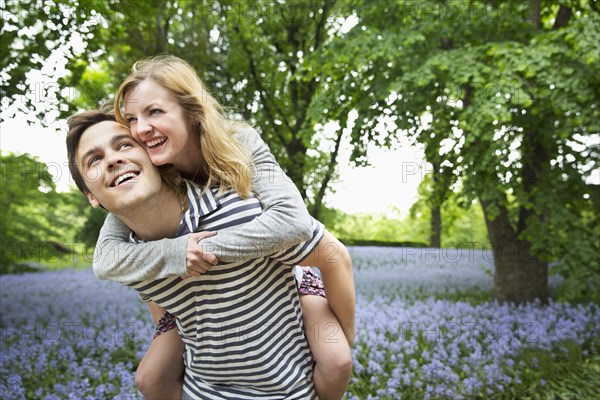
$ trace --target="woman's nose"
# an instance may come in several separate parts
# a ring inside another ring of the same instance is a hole
[[[136,133],[141,137],[143,137],[149,134],[152,130],[152,126],[143,119],[138,119],[137,122],[135,129],[136,127]]]

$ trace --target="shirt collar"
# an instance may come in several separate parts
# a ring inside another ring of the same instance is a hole
[[[188,201],[188,208],[183,215],[179,226],[176,231],[176,236],[178,237],[196,231],[202,218],[210,214],[217,209],[217,200],[212,189],[206,189],[204,190],[194,183],[190,181],[186,180],[186,193]],[[138,238],[133,231],[130,231],[129,240],[134,243],[141,243],[145,241]]]
[[[195,232],[199,225],[200,219],[212,213],[217,207],[217,201],[212,189],[204,189],[204,190],[194,183],[186,180],[188,204],[188,209],[184,214],[181,222],[176,232],[176,236],[180,236],[188,233]]]

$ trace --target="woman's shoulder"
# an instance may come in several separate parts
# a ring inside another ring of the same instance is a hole
[[[256,129],[249,125],[244,123],[245,124],[237,124],[232,127],[232,134],[234,138],[243,143],[249,143],[257,141],[262,140],[259,133]]]
[[[261,150],[266,145],[260,134],[256,129],[249,125],[245,124],[241,125],[242,124],[233,127],[232,133],[233,137],[244,146],[246,150],[253,154],[256,152]]]

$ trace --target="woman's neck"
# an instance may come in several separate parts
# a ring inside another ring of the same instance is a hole
[[[194,158],[194,162],[173,164],[176,170],[186,179],[199,184],[206,183],[207,176],[204,158],[201,153]]]
[[[205,167],[206,163],[200,147],[195,148],[190,148],[188,152],[182,156],[180,160],[173,164],[176,169],[184,178],[197,183],[203,183],[206,179]]]

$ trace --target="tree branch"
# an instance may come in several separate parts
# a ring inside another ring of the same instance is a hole
[[[330,156],[327,171],[316,196],[313,206],[313,210],[311,215],[317,217],[319,213],[320,206],[324,197],[325,193],[329,186],[329,183],[333,175],[335,168],[337,164],[337,157],[338,155],[342,137],[343,137],[344,128],[340,126],[339,134],[337,136],[335,143],[334,148]],[[347,117],[343,120],[347,123]]]
[[[553,28],[553,30],[556,30],[567,26],[572,16],[572,12],[571,8],[561,5],[558,11],[556,16],[555,21]]]
[[[247,57],[251,75],[258,90],[266,115],[273,127],[278,126],[275,123],[275,116],[273,112],[270,108],[271,104],[269,103],[266,95],[266,91],[259,78],[259,75],[253,55],[238,28],[233,28],[238,35],[238,36],[242,45],[242,47]],[[277,129],[273,129],[276,136],[284,148],[289,152],[288,144],[282,134]],[[292,130],[285,118],[281,118],[291,132]]]

